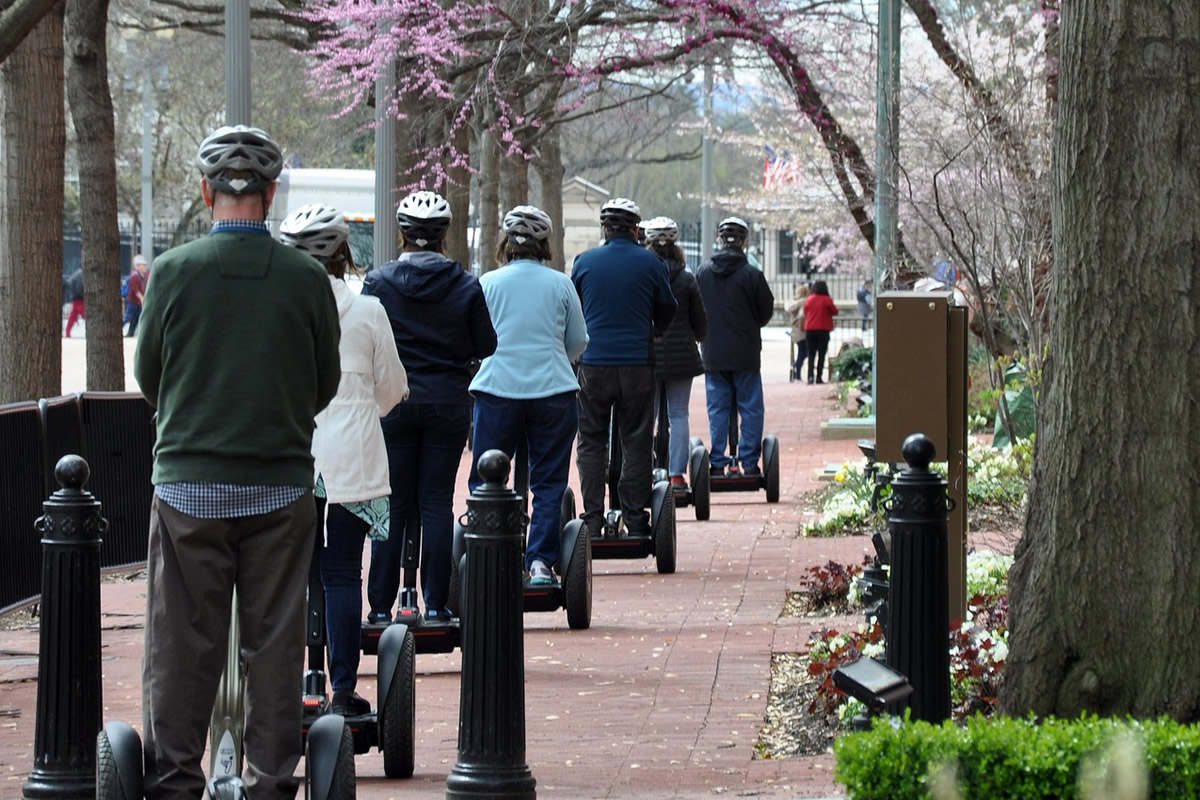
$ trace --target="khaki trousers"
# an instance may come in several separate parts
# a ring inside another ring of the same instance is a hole
[[[300,696],[305,638],[304,620],[307,578],[316,534],[315,503],[310,493],[291,504],[269,514],[225,519],[200,519],[181,513],[155,497],[152,504],[148,556],[148,578],[143,671],[143,717],[146,757],[145,797],[149,800],[202,797],[206,782],[201,764],[218,684],[226,661],[232,591],[237,587],[241,655],[246,666],[244,777],[253,800],[293,799],[299,784],[295,772],[302,753]]]

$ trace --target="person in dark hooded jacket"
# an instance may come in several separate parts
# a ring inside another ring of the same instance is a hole
[[[764,419],[764,406],[761,375],[761,328],[771,321],[774,310],[774,297],[761,271],[750,265],[744,251],[749,231],[748,225],[738,217],[729,217],[718,225],[718,236],[723,248],[698,270],[696,277],[712,333],[702,345],[711,446],[710,463],[713,474],[736,473],[740,467],[725,451],[728,438],[730,418],[736,407],[740,420],[737,455],[743,475],[758,475]]]
[[[655,339],[655,373],[657,393],[665,394],[667,420],[658,420],[658,425],[669,424],[666,465],[673,489],[686,490],[687,484],[684,475],[688,465],[690,435],[689,422],[689,407],[693,378],[705,372],[696,343],[705,341],[708,329],[707,314],[694,277],[686,268],[683,252],[677,244],[678,226],[671,218],[657,217],[643,224],[648,249],[660,257],[667,266],[671,289],[678,305],[669,327],[662,336]],[[660,401],[655,408],[662,409]]]
[[[410,400],[395,407],[382,421],[388,455],[391,489],[390,534],[386,540],[373,542],[368,584],[369,622],[390,622],[400,584],[402,547],[405,527],[418,510],[422,531],[421,584],[425,609],[422,623],[441,624],[449,621],[448,602],[452,560],[453,502],[457,472],[470,427],[472,362],[493,354],[498,343],[480,283],[462,265],[443,254],[444,238],[452,217],[448,202],[435,192],[419,191],[404,197],[396,215],[404,246],[399,258],[369,273],[361,293],[379,298],[389,317],[398,352],[407,372]]]

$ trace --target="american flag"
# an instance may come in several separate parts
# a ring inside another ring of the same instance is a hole
[[[767,189],[775,189],[787,184],[798,182],[800,175],[799,166],[792,158],[789,151],[778,152],[768,144],[764,144],[765,153],[763,183],[763,187]]]

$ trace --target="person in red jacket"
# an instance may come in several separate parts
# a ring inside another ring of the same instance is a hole
[[[815,383],[823,383],[821,376],[824,370],[825,360],[831,333],[834,326],[833,317],[840,312],[829,294],[826,282],[818,279],[813,285],[812,290],[803,305],[805,335],[808,353],[808,384],[814,384],[814,366],[815,368]]]

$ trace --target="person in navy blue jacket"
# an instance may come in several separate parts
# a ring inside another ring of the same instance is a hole
[[[581,359],[579,374],[579,434],[576,460],[580,476],[584,521],[591,535],[602,527],[607,466],[607,447],[611,412],[616,410],[623,458],[618,489],[621,510],[630,534],[650,535],[648,507],[652,488],[652,431],[654,415],[654,335],[662,335],[670,325],[677,305],[663,260],[637,243],[637,232],[641,219],[640,208],[628,198],[615,198],[604,203],[599,214],[605,243],[577,256],[570,276],[580,297],[589,341]]]
[[[373,542],[367,593],[370,608],[368,622],[390,622],[400,583],[402,547],[411,509],[417,507],[422,528],[421,584],[424,602],[424,623],[442,624],[451,620],[447,610],[452,558],[453,522],[452,504],[458,468],[469,432],[471,413],[470,383],[472,362],[493,354],[498,343],[480,283],[462,265],[443,254],[444,238],[452,218],[448,202],[436,193],[421,190],[403,198],[396,213],[404,246],[399,258],[369,273],[361,293],[377,297],[388,314],[400,359],[407,369],[410,400],[395,407],[382,421],[388,456],[391,487],[390,533],[386,540]]]

